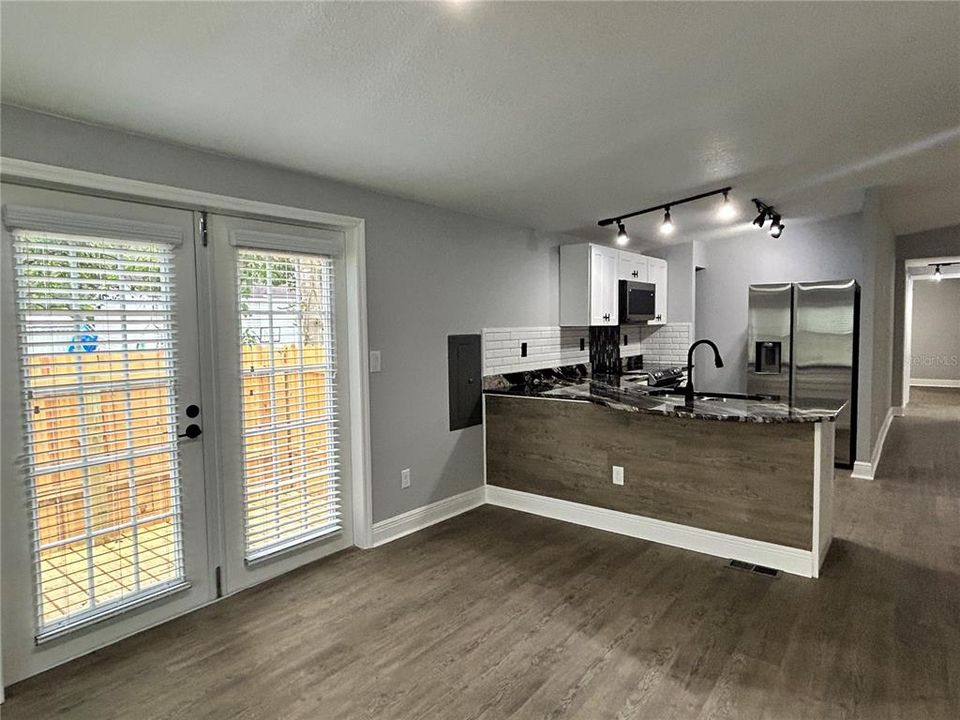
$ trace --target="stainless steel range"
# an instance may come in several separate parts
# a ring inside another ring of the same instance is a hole
[[[627,371],[623,373],[625,377],[635,376],[640,382],[645,379],[648,386],[653,387],[672,389],[676,389],[685,384],[686,378],[686,372],[684,366],[671,366],[654,369],[638,369]]]

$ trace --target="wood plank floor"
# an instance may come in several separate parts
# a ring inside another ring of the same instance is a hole
[[[957,719],[960,711],[960,405],[936,395],[893,422],[876,482],[855,481],[841,473],[837,485],[837,536],[820,581],[784,576],[772,579],[729,569],[718,559],[486,506],[371,552],[349,551],[9,688],[3,720],[72,719],[357,719],[635,718],[902,719]]]

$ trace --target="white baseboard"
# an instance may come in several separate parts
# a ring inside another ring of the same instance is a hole
[[[438,501],[379,522],[373,525],[373,547],[378,546],[400,538],[480,506],[485,503],[485,487],[481,487]]]
[[[878,438],[873,450],[871,462],[856,461],[851,475],[855,479],[873,480],[882,455],[883,446],[893,419],[903,415],[903,409],[900,407],[889,407],[880,429]]]
[[[373,524],[373,547],[379,546],[413,533],[485,504],[490,504],[659,543],[723,558],[736,559],[806,577],[814,577],[814,560],[812,552],[644,517],[494,486],[483,486]]]
[[[910,381],[910,386],[923,387],[959,388],[960,388],[960,380],[950,379],[933,379],[911,378]]]
[[[813,577],[813,552],[691,527],[645,517],[489,485],[485,487],[487,503],[516,510],[703,553],[717,557],[735,559],[778,569],[785,572],[806,577]]]

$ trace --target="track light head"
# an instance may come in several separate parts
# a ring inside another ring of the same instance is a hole
[[[761,228],[763,227],[766,221],[769,208],[758,199],[754,198],[752,201],[757,209],[758,214],[752,222],[752,224],[756,225]]]
[[[630,239],[626,231],[622,221],[617,221],[618,231],[616,241],[618,245],[624,245],[628,244]]]
[[[673,233],[675,229],[675,227],[672,222],[670,211],[668,206],[665,211],[665,216],[660,228],[661,233],[665,235],[669,235]]]
[[[939,283],[942,279],[941,265],[937,264],[934,271],[933,275],[933,279]]]
[[[773,214],[771,218],[771,226],[769,231],[771,236],[776,239],[780,237],[784,227],[781,221],[781,216],[777,214]]]
[[[728,220],[733,219],[736,215],[736,210],[728,195],[728,191],[723,191],[723,199],[717,213],[717,217],[722,220]]]

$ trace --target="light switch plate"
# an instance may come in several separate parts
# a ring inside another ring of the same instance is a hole
[[[372,350],[369,354],[369,366],[371,374],[381,372],[381,351],[377,350]]]
[[[624,485],[624,469],[622,466],[618,466],[614,465],[612,471],[612,478],[613,484],[618,485]]]
[[[403,469],[401,473],[401,489],[405,489],[410,487],[411,477],[411,472],[409,468],[407,469]]]

